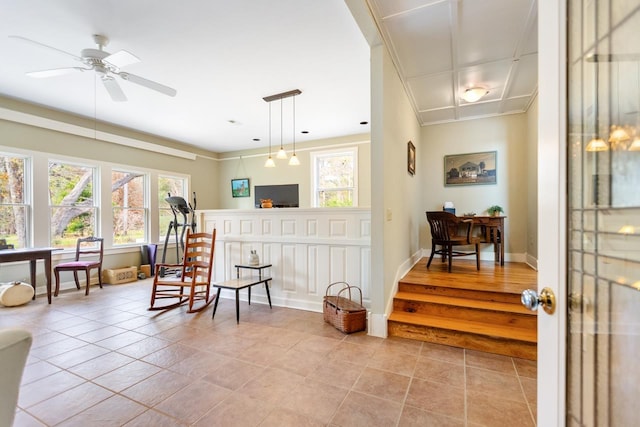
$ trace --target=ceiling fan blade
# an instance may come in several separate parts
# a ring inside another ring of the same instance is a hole
[[[113,65],[118,68],[121,68],[125,66],[140,62],[139,58],[131,53],[125,50],[121,50],[114,53],[104,58],[103,57],[103,61],[107,62]]]
[[[12,38],[25,42],[33,44],[40,47],[46,48],[71,57],[78,61],[82,62],[82,58],[76,55],[59,49],[39,42],[20,36],[14,35],[9,35],[10,38]]]
[[[137,84],[159,92],[172,97],[178,93],[175,89],[133,74],[123,72],[118,74],[123,79]]]
[[[34,78],[41,78],[52,77],[71,73],[72,72],[80,71],[80,72],[90,70],[80,67],[68,67],[64,68],[52,69],[39,71],[29,72],[25,74],[28,76]]]
[[[111,97],[113,101],[120,102],[128,101],[126,97],[120,86],[114,78],[110,76],[106,76],[101,78],[107,91]]]

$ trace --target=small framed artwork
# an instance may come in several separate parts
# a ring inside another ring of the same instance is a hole
[[[408,168],[408,172],[412,175],[416,174],[415,173],[415,167],[416,159],[415,148],[414,144],[410,141],[408,143],[407,158]]]
[[[478,184],[497,184],[497,151],[491,151],[485,152],[450,155],[444,155],[444,176],[445,186],[475,185]]]
[[[232,179],[231,182],[232,195],[234,198],[239,197],[250,197],[250,183],[248,178],[243,178],[241,179]]]

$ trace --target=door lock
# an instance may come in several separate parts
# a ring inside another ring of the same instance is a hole
[[[524,306],[533,311],[535,311],[541,305],[546,313],[551,314],[555,313],[556,301],[554,293],[549,287],[544,287],[539,295],[536,290],[530,289],[524,290],[521,295],[521,301]]]

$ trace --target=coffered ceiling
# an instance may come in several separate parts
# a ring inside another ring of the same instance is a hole
[[[409,95],[419,121],[423,125],[526,111],[537,92],[537,0],[370,0],[371,10]],[[476,103],[465,102],[461,97],[466,88],[478,86],[488,89],[488,94]]]

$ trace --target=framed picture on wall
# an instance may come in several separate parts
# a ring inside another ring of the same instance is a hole
[[[480,184],[497,184],[497,151],[448,155],[444,155],[444,176],[445,186],[473,185]]]
[[[249,178],[243,178],[241,179],[232,179],[231,181],[232,197],[236,198],[237,197],[250,197],[250,183]]]
[[[415,148],[414,144],[410,141],[408,143],[407,159],[408,167],[408,172],[412,175],[416,174],[415,173],[415,167],[416,159]]]

